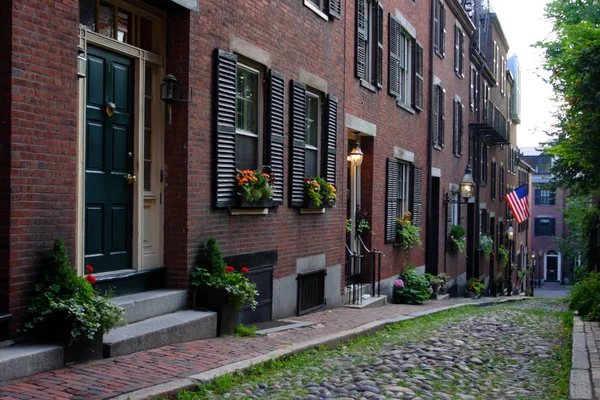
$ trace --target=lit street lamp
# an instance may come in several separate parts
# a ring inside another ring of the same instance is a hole
[[[512,253],[513,247],[512,242],[514,238],[514,230],[512,224],[508,227],[507,233],[509,249],[509,261],[508,276],[507,283],[508,281],[507,290],[507,296],[513,295],[512,294]]]

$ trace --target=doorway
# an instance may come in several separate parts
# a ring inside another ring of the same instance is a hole
[[[85,208],[84,261],[86,265],[92,265],[95,272],[99,273],[132,268],[132,225],[133,185],[136,179],[133,175],[132,102],[132,60],[101,49],[89,46],[88,51],[88,63],[86,84],[85,159]]]
[[[556,251],[550,251],[546,253],[546,263],[545,261],[546,269],[546,281],[555,281],[553,282],[559,281],[560,277],[560,273],[559,272],[560,268],[560,264],[559,255]]]
[[[440,209],[440,177],[432,177],[431,198],[431,209],[430,218],[428,222],[427,235],[426,245],[427,249],[426,272],[436,275],[438,274],[439,242]]]

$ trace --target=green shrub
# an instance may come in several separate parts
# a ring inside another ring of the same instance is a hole
[[[581,281],[587,277],[589,273],[589,269],[584,265],[574,266],[573,273],[574,283],[580,282]]]
[[[465,234],[465,229],[460,225],[452,225],[450,233],[450,245],[448,251],[453,254],[459,253],[466,254],[466,248],[467,244]]]
[[[400,273],[399,278],[394,285],[393,295],[392,299],[395,304],[421,304],[429,299],[431,291],[429,282],[425,277],[417,275],[414,269],[415,267],[411,265],[407,270]]]
[[[570,310],[577,311],[583,320],[600,320],[600,273],[590,273],[586,278],[580,281],[573,286],[567,298]]]
[[[474,278],[470,278],[467,282],[467,291],[474,292],[478,294],[479,294],[483,291],[485,287],[484,284],[479,281],[479,279],[472,277]]]

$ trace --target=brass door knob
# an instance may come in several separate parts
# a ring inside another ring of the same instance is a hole
[[[132,184],[136,182],[137,181],[137,177],[135,175],[127,174],[125,177],[127,181],[127,183]]]

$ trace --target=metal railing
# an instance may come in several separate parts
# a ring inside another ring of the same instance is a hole
[[[381,290],[380,286],[381,278],[381,259],[382,253],[373,248],[373,250],[368,249],[360,236],[359,237],[360,245],[366,256],[368,255],[371,260],[371,295],[374,297],[376,294],[375,286],[377,286],[377,296],[380,296],[380,292]]]
[[[362,264],[363,256],[351,250],[346,243],[346,255],[345,278],[344,304],[359,304],[362,302],[363,286],[363,281]]]
[[[503,115],[498,107],[488,100],[487,105],[483,110],[483,122],[487,124],[504,140],[501,141],[510,142],[509,133],[508,122],[507,118]]]
[[[313,271],[306,273],[302,273],[297,275],[298,287],[297,312],[298,316],[306,314],[319,309],[325,306],[325,277],[327,274],[326,268],[321,270]]]

